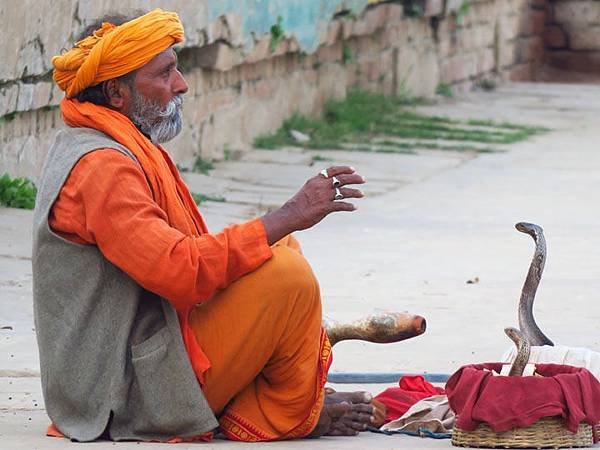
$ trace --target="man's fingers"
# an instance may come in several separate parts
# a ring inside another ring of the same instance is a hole
[[[340,188],[339,190],[340,192],[343,196],[343,198],[362,198],[364,195],[362,191],[357,189],[347,188]],[[332,198],[334,199],[335,197],[336,191],[334,190]]]
[[[339,176],[337,175],[348,174],[353,174],[355,173],[355,169],[353,167],[349,166],[333,166],[326,169],[328,176],[328,177]]]
[[[336,202],[331,202],[330,211],[333,212],[338,212],[342,211],[351,212],[356,210],[356,207],[351,203],[340,201],[334,201]]]
[[[339,180],[340,184],[339,186],[343,186],[351,184],[362,184],[366,182],[365,178],[358,174],[354,173],[355,174],[343,174],[335,177]]]

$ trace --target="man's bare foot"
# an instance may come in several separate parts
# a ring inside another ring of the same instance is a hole
[[[372,399],[371,393],[363,392],[333,392],[325,396],[325,404],[338,404],[349,403],[350,407],[349,411],[338,419],[333,421],[329,431],[325,434],[333,436],[353,436],[367,429],[367,427],[373,423],[374,419],[373,415],[374,409],[371,403]]]
[[[326,394],[324,405],[317,425],[315,429],[308,437],[318,437],[323,435],[338,436],[354,436],[363,431],[373,422],[373,407],[371,404],[372,396],[365,392],[334,392]]]

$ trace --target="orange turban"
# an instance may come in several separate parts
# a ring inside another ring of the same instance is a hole
[[[71,98],[86,88],[107,80],[119,77],[143,66],[160,53],[176,43],[181,42],[184,36],[183,27],[176,13],[156,9],[144,15],[118,26],[106,22],[90,36],[76,43],[74,48],[64,54],[53,57],[54,79],[62,90],[66,92],[66,97]]]

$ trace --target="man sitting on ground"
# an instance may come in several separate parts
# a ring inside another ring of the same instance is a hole
[[[43,390],[52,433],[85,442],[101,437],[116,440],[206,440],[217,427],[231,440],[262,441],[329,435],[355,435],[372,421],[370,398],[365,393],[325,394],[324,389],[332,351],[322,327],[319,285],[291,233],[312,227],[333,211],[354,211],[354,205],[337,199],[362,197],[361,191],[343,186],[365,182],[351,167],[332,167],[307,181],[297,194],[276,211],[211,235],[170,157],[159,144],[173,139],[182,128],[181,105],[188,87],[178,68],[173,45],[183,40],[183,29],[177,14],[158,9],[130,21],[105,20],[88,30],[72,50],[53,58],[54,78],[66,95],[60,106],[67,128],[58,134],[44,165],[34,218],[33,266],[35,319],[39,346]]]

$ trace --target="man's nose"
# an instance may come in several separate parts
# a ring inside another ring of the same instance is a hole
[[[175,71],[175,79],[173,83],[173,90],[175,94],[185,94],[188,90],[188,85],[180,71],[177,68]]]

